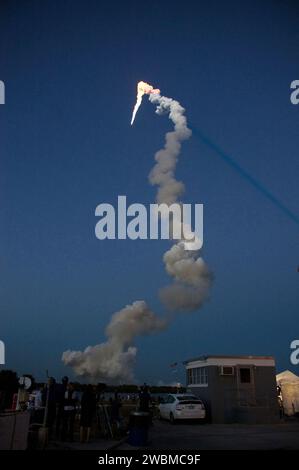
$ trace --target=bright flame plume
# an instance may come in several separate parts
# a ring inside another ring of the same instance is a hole
[[[131,125],[132,125],[135,119],[135,117],[140,106],[142,102],[142,98],[144,94],[149,94],[147,95],[154,94],[160,94],[160,90],[159,89],[155,89],[149,84],[145,82],[141,81],[137,83],[137,99],[136,103],[134,107],[131,121]]]

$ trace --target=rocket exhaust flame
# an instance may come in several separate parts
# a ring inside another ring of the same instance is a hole
[[[86,376],[94,380],[100,380],[112,382],[127,382],[133,380],[133,370],[137,350],[134,345],[136,336],[152,334],[166,328],[172,317],[162,318],[153,313],[144,301],[137,301],[117,312],[113,315],[106,329],[107,340],[99,345],[87,347],[84,351],[65,351],[62,356],[63,363],[72,367],[77,375]],[[167,112],[174,125],[174,130],[166,134],[164,148],[158,151],[155,156],[156,163],[149,175],[150,184],[158,186],[156,199],[159,204],[164,203],[168,205],[177,202],[184,190],[184,184],[176,180],[175,171],[182,142],[191,137],[191,131],[187,126],[184,108],[176,100],[159,95],[161,91],[144,82],[139,82],[137,86],[137,101],[133,111],[132,125],[144,94],[148,94],[150,102],[156,106],[156,113],[160,115]],[[160,299],[169,311],[193,311],[201,307],[207,298],[212,281],[212,275],[198,251],[188,251],[188,243],[182,238],[178,243],[174,244],[164,255],[163,259],[166,271],[173,279],[172,284],[160,290]],[[181,220],[176,220],[175,224],[182,224]]]
[[[142,102],[142,98],[144,94],[160,94],[160,90],[158,89],[154,89],[153,86],[152,86],[145,82],[141,81],[137,83],[137,99],[136,103],[134,107],[131,121],[131,125],[133,125],[137,112]]]

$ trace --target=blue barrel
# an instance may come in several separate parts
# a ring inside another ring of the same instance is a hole
[[[128,442],[130,445],[139,447],[146,446],[148,442],[148,432],[150,421],[150,413],[146,412],[137,411],[130,413],[129,429],[129,433]]]

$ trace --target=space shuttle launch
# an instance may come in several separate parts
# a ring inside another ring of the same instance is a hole
[[[93,346],[89,346],[82,351],[70,350],[63,351],[62,359],[64,364],[72,367],[76,375],[88,377],[94,381],[98,381],[114,383],[130,383],[134,378],[134,366],[136,359],[137,349],[134,343],[137,337],[156,333],[165,330],[174,318],[173,312],[189,312],[199,309],[208,298],[213,276],[198,250],[190,250],[186,245],[186,241],[183,236],[164,253],[163,260],[166,271],[173,281],[159,290],[159,296],[167,312],[164,316],[155,314],[144,300],[137,300],[113,314],[105,330],[106,340]],[[156,114],[161,115],[166,113],[174,126],[173,130],[166,132],[164,146],[155,153],[155,164],[148,177],[150,184],[157,187],[155,202],[169,206],[175,203],[181,204],[180,197],[184,190],[184,184],[176,179],[176,168],[181,148],[182,142],[190,138],[192,133],[188,127],[184,109],[179,102],[169,97],[161,96],[159,89],[155,89],[148,83],[142,81],[137,84],[137,101],[134,107],[131,123],[132,125],[144,94],[148,95],[150,101],[156,108]],[[182,224],[181,219],[177,219],[176,224]],[[188,226],[188,231],[192,232],[191,226]],[[146,266],[141,265],[141,269],[145,270]]]
[[[131,121],[131,125],[133,125],[135,118],[137,112],[142,102],[142,98],[144,94],[149,94],[147,95],[154,94],[160,94],[160,90],[158,89],[154,89],[153,86],[145,82],[141,81],[137,83],[137,99],[136,103],[134,107]]]

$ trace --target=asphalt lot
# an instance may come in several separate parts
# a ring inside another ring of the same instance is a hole
[[[240,450],[244,449],[261,450],[299,450],[299,422],[292,422],[273,425],[225,425],[186,423],[178,423],[173,425],[168,422],[155,420],[153,425],[150,430],[149,441],[149,449],[165,449],[224,450]],[[125,443],[117,448],[120,450],[133,449],[134,448]]]

